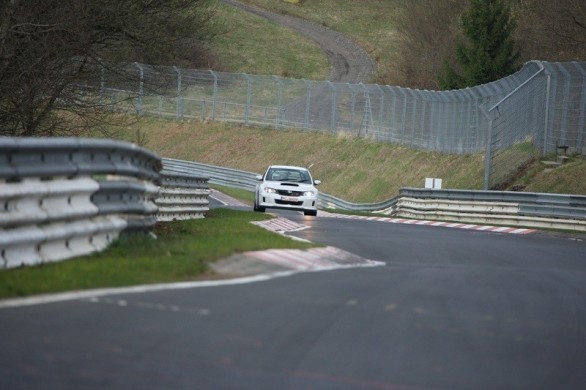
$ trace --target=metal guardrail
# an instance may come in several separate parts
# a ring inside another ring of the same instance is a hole
[[[158,206],[157,221],[163,221],[204,218],[206,213],[209,209],[209,198],[210,190],[208,184],[208,178],[189,174],[169,172],[165,170],[161,172],[161,178],[162,186],[160,190],[159,195],[155,202]]]
[[[254,192],[257,182],[256,177],[258,173],[249,172],[215,166],[195,162],[166,158],[162,158],[163,167],[163,171],[176,174],[187,174],[209,178],[209,183],[238,188]]]
[[[72,138],[16,138],[0,137],[0,269],[68,259],[104,249],[122,232],[150,230],[156,222],[177,219],[203,218],[207,210],[208,196],[207,179],[187,174],[179,175],[159,172],[162,166],[161,159],[152,152],[129,143],[107,140]]]
[[[586,232],[586,196],[576,195],[499,191],[444,190],[432,189],[402,188],[400,192],[397,203],[392,207],[379,211],[384,214],[390,214],[396,217],[475,223],[506,225],[565,230]]]
[[[374,203],[359,204],[348,202],[320,191],[318,205],[319,209],[336,209],[360,212],[373,212],[407,218],[420,218],[477,223],[510,224],[521,226],[579,231],[586,231],[586,196],[559,194],[500,191],[455,190],[440,189],[402,188],[398,196],[385,201]],[[163,165],[165,170],[209,176],[211,183],[253,191],[256,184],[256,173],[254,173],[187,161],[163,158]]]
[[[132,144],[108,140],[73,138],[16,138],[0,137],[0,268],[7,268],[44,262],[61,260],[86,254],[103,249],[124,230],[149,229],[156,221],[154,217],[156,206],[153,201],[158,192],[159,171],[161,167],[160,158],[151,152]]]

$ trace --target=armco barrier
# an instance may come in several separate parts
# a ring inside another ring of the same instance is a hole
[[[158,192],[159,171],[161,167],[160,158],[149,151],[132,144],[108,140],[73,138],[14,138],[0,137],[0,268],[7,268],[44,262],[61,260],[90,253],[104,248],[123,231],[148,228],[155,223],[156,206],[153,201]]]
[[[187,174],[197,176],[205,177],[209,178],[209,183],[238,188],[247,190],[254,191],[257,182],[256,177],[259,174],[255,173],[220,167],[188,161],[166,158],[162,159],[164,173],[165,172],[176,174]]]
[[[393,208],[382,210],[382,213],[405,218],[413,218],[474,223],[506,225],[577,231],[586,231],[586,196],[574,195],[501,191],[442,190],[434,189],[425,189],[405,188],[400,191],[399,200]]]
[[[204,177],[185,174],[162,171],[161,176],[162,185],[158,197],[155,201],[158,207],[157,218],[158,221],[168,221],[176,219],[190,219],[203,218],[209,209],[209,197],[210,191],[208,185],[208,178]]]
[[[107,140],[72,138],[14,138],[0,137],[0,268],[8,268],[76,257],[106,248],[121,232],[150,230],[157,221],[180,219],[203,218],[208,209],[208,196],[207,177],[199,177],[188,173],[182,174],[159,172],[162,166],[161,159],[152,152],[129,143]]]
[[[448,190],[409,188],[403,188],[397,197],[379,203],[357,204],[348,202],[325,193],[320,192],[318,205],[321,209],[325,208],[355,211],[373,212],[400,217],[455,221],[473,223],[503,224],[529,227],[558,229],[574,231],[586,231],[586,196],[578,195],[500,191]],[[163,158],[163,165],[165,170],[209,176],[209,183],[228,186],[253,191],[256,184],[256,173],[242,171],[186,161]]]

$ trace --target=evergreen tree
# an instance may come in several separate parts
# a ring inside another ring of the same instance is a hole
[[[456,57],[461,73],[456,72],[446,60],[444,72],[438,79],[441,89],[455,89],[469,87],[494,81],[511,74],[516,70],[516,64],[519,54],[515,47],[512,37],[515,26],[515,22],[512,18],[508,7],[503,0],[471,0],[469,8],[464,13],[461,18],[462,31],[467,39],[467,44],[461,43],[457,44]]]

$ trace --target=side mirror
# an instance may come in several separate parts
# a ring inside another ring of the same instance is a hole
[[[262,175],[256,175],[256,180],[258,181],[262,181],[263,177]]]
[[[314,185],[316,185],[316,186],[321,184],[321,181],[319,180],[314,180]]]

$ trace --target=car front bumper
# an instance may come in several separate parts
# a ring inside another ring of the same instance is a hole
[[[294,197],[284,196],[277,194],[267,194],[265,193],[259,197],[258,206],[266,208],[273,208],[297,210],[317,210],[317,196],[310,197],[306,196],[300,196]]]

